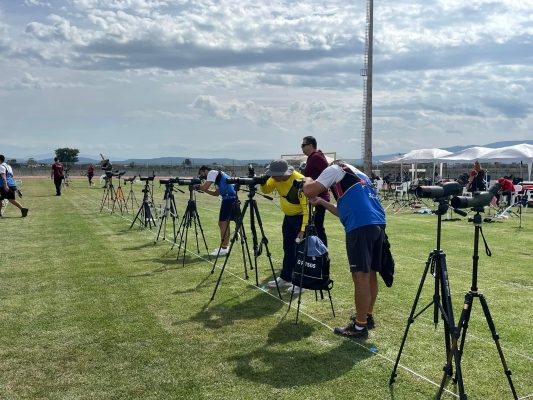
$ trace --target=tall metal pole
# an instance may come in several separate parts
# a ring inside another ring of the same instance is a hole
[[[363,98],[362,133],[362,148],[363,168],[365,173],[370,177],[372,173],[372,89],[373,67],[373,0],[367,0],[366,32],[365,33],[365,46],[364,65],[360,75],[365,77]]]

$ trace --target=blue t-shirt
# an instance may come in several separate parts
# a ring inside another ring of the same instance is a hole
[[[0,166],[0,172],[6,173],[5,174],[8,187],[12,187],[16,186],[14,181],[13,178],[13,173],[11,167],[6,163],[2,163]],[[0,180],[3,187],[4,181],[0,176]]]
[[[327,187],[332,186],[336,189],[337,195],[337,213],[347,233],[360,227],[368,225],[386,225],[385,213],[380,201],[377,193],[370,179],[362,172],[356,168],[350,165],[346,165],[349,172],[345,172],[339,164],[326,168],[317,180],[322,183]],[[352,186],[342,184],[344,179],[352,179],[354,183]],[[350,178],[349,174],[355,175]]]
[[[226,180],[230,177],[227,174],[221,171],[220,174],[220,178],[218,183],[217,184],[219,189],[220,195],[221,195],[223,199],[228,199],[235,198],[236,196],[236,192],[233,184],[227,184]]]

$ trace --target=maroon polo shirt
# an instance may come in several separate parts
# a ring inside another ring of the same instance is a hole
[[[308,156],[305,169],[303,173],[305,177],[310,177],[315,180],[319,177],[323,170],[327,168],[329,164],[324,155],[320,150],[316,150]],[[331,200],[327,189],[318,196],[327,201]]]

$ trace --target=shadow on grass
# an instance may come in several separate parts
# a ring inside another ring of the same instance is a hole
[[[241,302],[239,299],[240,295],[227,300],[224,303],[218,304],[212,307],[206,306],[189,320],[202,323],[207,328],[214,329],[218,329],[229,325],[233,325],[237,320],[251,320],[274,314],[286,305],[278,300],[263,292],[259,292],[256,296]]]
[[[242,355],[232,357],[228,360],[235,363],[234,371],[236,375],[247,380],[277,388],[289,388],[310,385],[315,385],[335,379],[349,372],[359,362],[364,360],[372,355],[367,349],[358,345],[349,339],[341,340],[339,345],[326,351],[313,351],[308,347],[299,351],[289,346],[275,347],[279,344],[284,345],[290,342],[299,341],[311,336],[315,328],[309,325],[301,324],[296,325],[292,322],[284,321],[279,324],[269,332],[267,343],[263,347]],[[373,345],[365,342],[365,347]]]

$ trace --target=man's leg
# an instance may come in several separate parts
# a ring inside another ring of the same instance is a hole
[[[61,183],[62,179],[60,178],[54,178],[54,182],[56,189],[56,195],[59,196],[61,195]]]
[[[322,206],[321,207],[320,205],[315,207],[315,211],[314,220],[317,233],[318,236],[322,241],[327,248],[328,243],[327,241],[327,237],[324,226],[324,221],[326,209]]]
[[[377,297],[377,288],[372,288],[371,279],[371,273],[361,272],[352,272],[352,277],[354,284],[355,297],[356,319],[355,323],[359,326],[366,327],[367,319],[367,315],[373,305],[372,296],[374,291]],[[375,273],[373,273],[373,274],[375,278]]]
[[[23,208],[21,204],[16,200],[12,199],[9,199],[9,202],[14,205],[19,209],[22,209]]]
[[[221,237],[221,247],[223,248],[227,248],[229,244],[230,232],[230,222],[231,221],[228,220],[224,221],[219,221],[219,225]]]
[[[296,262],[296,245],[295,241],[300,231],[303,217],[300,215],[296,216],[285,216],[283,222],[282,229],[284,254],[283,263],[283,267],[280,276],[284,281],[290,282],[292,279],[292,274],[295,262]]]

